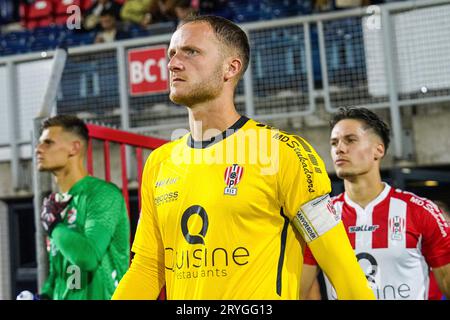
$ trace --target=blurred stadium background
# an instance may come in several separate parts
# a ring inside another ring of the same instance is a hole
[[[244,114],[282,129],[300,134],[313,144],[325,161],[333,182],[333,193],[342,192],[343,185],[333,174],[328,142],[329,138],[328,118],[340,106],[362,106],[373,109],[391,124],[393,131],[393,145],[383,163],[383,178],[393,185],[435,200],[450,202],[450,41],[450,0],[393,1],[311,0],[193,0],[187,5],[194,11],[220,15],[238,22],[248,34],[252,47],[251,64],[239,86],[236,97],[237,109]],[[145,26],[119,21],[119,25],[126,36],[114,42],[94,43],[100,29],[68,29],[70,7],[76,5],[84,16],[97,2],[91,0],[46,0],[22,1],[0,0],[0,115],[0,187],[0,299],[12,299],[23,289],[37,290],[37,271],[33,196],[32,135],[33,119],[37,116],[49,78],[55,47],[67,46],[69,54],[58,90],[55,112],[75,114],[89,122],[169,140],[174,129],[187,127],[187,114],[183,107],[175,105],[168,99],[165,49],[176,26],[177,16],[169,12]],[[137,220],[137,171],[130,165],[127,174],[132,219]],[[45,177],[41,186],[43,193],[52,189],[51,177]],[[111,167],[121,166],[118,154],[112,150]],[[120,173],[112,172],[112,180],[122,187]],[[101,155],[94,159],[94,166],[102,167]],[[127,2],[115,1],[123,7]]]

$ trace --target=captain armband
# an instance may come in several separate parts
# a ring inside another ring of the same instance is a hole
[[[338,224],[341,219],[339,214],[335,210],[328,194],[310,201],[300,207],[292,222],[295,227],[301,234],[306,242],[310,242],[319,237]]]

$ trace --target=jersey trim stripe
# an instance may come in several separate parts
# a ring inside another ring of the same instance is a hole
[[[280,214],[284,219],[284,223],[283,228],[281,233],[281,237],[280,254],[278,264],[277,278],[276,289],[277,293],[281,298],[282,288],[282,272],[284,261],[286,243],[287,235],[287,231],[289,223],[289,219],[284,215],[283,208],[281,208],[280,213]]]
[[[388,231],[389,209],[389,201],[385,199],[380,203],[373,208],[373,213],[375,213],[373,219],[373,224],[379,226],[372,234],[373,237],[372,242],[372,249],[388,248],[388,236],[389,232]]]
[[[213,145],[225,139],[236,132],[239,129],[245,125],[249,119],[250,118],[244,117],[246,116],[241,116],[233,125],[224,131],[220,134],[211,138],[211,139],[199,141],[196,141],[193,139],[191,134],[189,134],[187,141],[187,145],[192,148],[199,149],[204,149]]]
[[[349,228],[356,225],[357,218],[356,211],[355,209],[344,202],[341,202],[340,205],[339,212],[342,217],[342,213],[345,209],[347,213],[347,219],[343,220],[345,227],[346,227],[349,240],[353,249],[355,249],[355,245],[356,235],[354,232],[349,232]]]
[[[230,180],[230,178],[229,178],[231,173],[232,167],[227,167],[224,174],[225,184],[228,185]]]
[[[360,250],[367,250],[367,248],[372,248],[372,232],[363,231],[361,232],[355,232],[355,249],[359,251]],[[356,226],[361,226],[368,227],[373,225],[373,215],[368,206],[366,209],[366,211],[360,207],[356,207],[355,209],[357,213]]]

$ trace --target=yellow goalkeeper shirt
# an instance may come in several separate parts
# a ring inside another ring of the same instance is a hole
[[[162,285],[166,285],[167,299],[298,299],[305,241],[290,223],[302,204],[330,192],[331,185],[323,162],[311,146],[302,138],[279,131],[242,116],[233,126],[209,141],[193,142],[190,133],[153,151],[145,165],[142,183],[142,210],[132,250],[137,257],[145,258],[148,262],[131,268],[116,292],[114,299],[145,297],[156,298]],[[140,273],[145,284],[130,285],[138,278]],[[142,294],[132,291],[147,287],[150,292]]]

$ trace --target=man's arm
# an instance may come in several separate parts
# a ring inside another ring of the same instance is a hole
[[[338,299],[343,300],[357,299],[366,300],[374,300],[375,297],[362,270],[357,261],[353,250],[347,236],[342,222],[340,222],[328,231],[308,244],[317,262],[332,284],[336,291]]]
[[[163,246],[160,234],[155,225],[154,217],[150,212],[151,203],[147,202],[149,196],[144,194],[146,189],[143,184],[141,193],[143,201],[141,214],[136,233],[132,251],[135,252],[131,265],[129,269],[121,280],[112,297],[113,301],[114,300],[156,299],[165,283],[164,252]]]
[[[445,219],[441,209],[431,201],[425,198],[421,198],[420,205],[415,203],[412,207],[414,213],[418,213],[412,215],[412,222],[421,233],[421,251],[428,265],[432,269],[441,292],[448,298],[450,298],[450,226]],[[410,201],[412,203],[416,196],[411,196]]]
[[[303,266],[301,282],[300,291],[300,300],[321,300],[320,286],[319,286],[317,278],[318,272],[318,268],[316,265],[312,265],[304,264]]]
[[[153,163],[151,159],[157,152],[153,152],[147,161],[143,172],[141,194],[142,204],[140,216],[133,244],[132,250],[135,254],[129,269],[121,280],[112,297],[113,300],[144,299],[156,299],[165,283],[164,246],[158,224],[152,188],[154,184],[153,181],[151,168],[155,168],[158,164]]]
[[[157,272],[157,261],[141,254],[135,254],[129,269],[120,282],[113,295],[111,300],[156,300],[164,284],[164,277]]]
[[[61,254],[73,264],[84,270],[90,271],[95,269],[99,260],[96,248],[96,244],[106,249],[111,235],[102,227],[100,223],[93,222],[89,217],[90,211],[100,210],[104,207],[92,206],[87,208],[87,217],[83,232],[71,229],[63,223],[62,213],[67,207],[71,200],[71,195],[68,196],[52,193],[49,197],[45,198],[43,204],[41,214],[41,222],[44,229],[52,240],[52,246],[54,245],[60,250]],[[53,270],[52,255],[49,255],[50,272],[47,280],[41,290],[43,294],[48,296],[52,295],[54,285],[55,277]],[[104,209],[100,212],[105,213]],[[97,238],[94,236],[98,234]]]
[[[331,183],[326,171],[325,164],[310,144],[300,137],[288,135],[289,143],[280,142],[280,168],[278,172],[278,176],[280,195],[280,202],[291,222],[307,243],[323,271],[328,275],[331,281],[335,285],[339,299],[375,299],[373,292],[369,287],[364,275],[357,261],[339,216],[334,209],[329,194],[331,190]]]
[[[363,300],[370,299],[376,299],[362,270],[357,261],[343,224],[335,210],[328,195],[325,195],[308,202],[301,206],[298,211],[292,222],[296,229],[301,233],[319,266],[326,275],[336,290],[338,299],[359,299]]]
[[[108,229],[99,225],[89,230],[88,234],[82,234],[70,228],[63,224],[59,224],[55,228],[52,234],[52,238],[56,245],[64,256],[74,265],[78,266],[81,270],[92,271],[96,269],[103,256],[105,253],[111,239],[111,235]]]
[[[84,224],[84,229],[82,232],[72,229],[68,226],[62,223],[57,224],[54,228],[51,237],[55,244],[64,256],[73,264],[77,266],[82,270],[89,271],[95,270],[105,254],[110,244],[116,226],[119,220],[120,214],[125,214],[125,203],[122,196],[117,188],[105,184],[92,190],[92,193],[86,201],[86,220]]]
[[[450,299],[450,264],[441,267],[435,268],[432,269],[439,287],[440,291],[444,294],[447,299]]]

